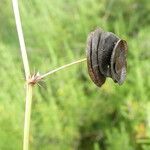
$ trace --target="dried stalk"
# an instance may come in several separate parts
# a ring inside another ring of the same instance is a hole
[[[55,69],[44,74],[40,76],[40,79],[42,79],[54,73],[67,68],[73,65],[83,62],[87,60],[88,59],[84,58],[79,60],[78,60],[68,64],[62,66]]]
[[[25,112],[25,116],[24,127],[24,131],[23,146],[23,150],[27,150],[29,149],[29,145],[30,133],[29,135],[30,131],[30,123],[31,117],[32,103],[32,90],[33,86],[29,84],[27,84],[26,89],[26,97]]]
[[[20,46],[21,53],[24,67],[26,79],[27,81],[30,75],[30,71],[29,64],[26,51],[26,47],[25,45],[23,33],[22,28],[20,17],[18,5],[18,0],[12,0],[14,13],[15,17],[16,24],[18,35]]]
[[[30,76],[30,71],[28,59],[27,55],[26,48],[25,44],[24,39],[22,28],[20,17],[18,5],[18,1],[16,0],[12,0],[13,8],[15,19],[17,31],[20,45],[20,47],[22,58],[23,63],[25,72],[26,81],[28,81],[28,80],[31,75]],[[28,150],[29,148],[29,140],[30,124],[31,113],[32,97],[32,85],[27,83],[26,86],[26,98],[25,113],[24,130],[23,146],[23,150]]]
[[[56,72],[71,66],[82,62],[87,60],[86,58],[78,60],[68,64],[62,66],[46,73],[42,75],[41,76],[37,74],[31,75],[30,73],[30,69],[27,55],[26,48],[25,44],[24,39],[21,22],[19,10],[18,4],[18,0],[12,0],[13,8],[15,19],[18,36],[19,40],[21,53],[22,57],[23,64],[25,72],[26,82],[26,97],[25,112],[24,129],[23,147],[23,150],[28,150],[29,148],[29,142],[30,124],[31,117],[32,99],[32,95],[33,85],[35,84],[42,79]]]

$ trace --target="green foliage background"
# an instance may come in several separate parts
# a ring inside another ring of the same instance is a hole
[[[30,146],[31,150],[118,150],[150,150],[150,59],[150,9],[149,0],[42,0],[19,0],[22,22],[29,59],[32,70],[38,71],[42,73],[78,59],[85,57],[85,44],[88,33],[98,27],[115,33],[128,42],[129,49],[128,54],[128,73],[126,81],[122,86],[118,86],[109,78],[102,88],[98,88],[93,84],[88,75],[87,71],[86,62],[62,71],[45,80],[46,84],[46,88],[35,87],[34,91],[32,113],[32,117],[30,139]],[[12,8],[11,0],[0,0],[0,83],[1,87],[0,94],[0,150],[22,150],[23,123],[24,119],[25,91],[23,69],[15,23]]]

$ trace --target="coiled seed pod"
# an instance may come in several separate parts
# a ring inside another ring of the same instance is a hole
[[[88,37],[87,44],[86,53],[87,51],[87,61],[88,71],[90,76],[92,80],[96,85],[100,87],[101,86],[105,83],[106,77],[109,77],[119,84],[122,84],[124,81],[126,77],[126,69],[127,65],[126,61],[127,49],[127,45],[126,41],[122,40],[114,34],[110,32],[106,32],[101,29],[96,29],[96,30],[90,33]]]

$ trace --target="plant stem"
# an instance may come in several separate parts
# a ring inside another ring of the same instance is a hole
[[[40,79],[42,79],[54,73],[66,68],[79,63],[83,62],[87,60],[88,59],[84,58],[79,60],[78,60],[68,64],[62,66],[55,69],[44,74],[40,76]]]
[[[26,97],[25,112],[24,129],[23,147],[23,150],[28,150],[29,148],[29,142],[30,124],[31,117],[32,99],[32,91],[33,85],[28,82],[30,78],[31,80],[32,78],[30,73],[30,69],[27,55],[26,48],[25,44],[24,39],[22,28],[20,16],[19,12],[18,1],[16,0],[12,0],[14,14],[15,18],[16,26],[18,34],[18,35],[20,46],[21,53],[24,67],[26,80]],[[45,74],[39,77],[39,80],[45,78],[45,77],[54,73],[58,71],[66,68],[81,62],[86,61],[86,58],[79,60],[65,65],[48,72]],[[34,77],[33,80],[34,82]]]
[[[31,115],[32,101],[32,86],[29,84],[27,84],[26,89],[26,101],[25,110],[25,114],[24,129],[24,135],[23,146],[23,150],[28,150],[29,148],[29,140],[30,126]]]
[[[26,79],[27,81],[30,75],[30,71],[27,55],[26,48],[25,44],[24,39],[22,28],[20,16],[18,5],[18,0],[12,0],[14,14],[16,23],[17,31],[19,40],[21,53],[24,67]]]
[[[13,8],[15,19],[17,31],[19,40],[21,53],[24,67],[25,72],[26,82],[31,77],[30,73],[30,69],[27,55],[26,48],[25,44],[24,39],[22,28],[20,16],[18,4],[18,1],[16,0],[12,0]],[[29,148],[29,140],[30,124],[31,113],[32,97],[32,85],[27,82],[26,84],[26,98],[25,113],[24,130],[23,146],[23,150],[28,150]]]

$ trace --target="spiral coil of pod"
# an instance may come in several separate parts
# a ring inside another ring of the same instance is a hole
[[[106,32],[101,29],[96,29],[96,30],[90,33],[87,40],[87,46],[86,50],[87,56],[87,61],[88,71],[90,76],[92,80],[96,85],[100,87],[101,86],[105,83],[106,78],[109,77],[119,84],[122,84],[124,81],[126,77],[126,72],[127,64],[126,60],[127,50],[127,45],[126,41],[121,39],[117,36],[114,34],[110,32]]]

